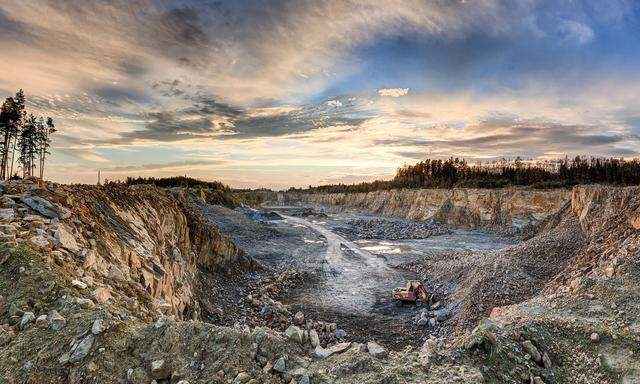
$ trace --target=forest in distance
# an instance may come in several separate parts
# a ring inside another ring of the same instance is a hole
[[[427,159],[412,165],[405,165],[399,168],[392,180],[379,180],[354,184],[335,184],[316,186],[310,186],[306,188],[289,188],[290,192],[317,193],[355,193],[404,188],[499,188],[511,186],[527,186],[537,189],[543,189],[569,187],[580,184],[596,183],[627,186],[640,184],[640,161],[636,159],[629,160],[614,158],[589,158],[577,156],[571,160],[567,158],[559,160],[532,163],[523,161],[519,158],[513,161],[504,161],[489,163],[469,164],[466,160],[452,157],[446,160]]]

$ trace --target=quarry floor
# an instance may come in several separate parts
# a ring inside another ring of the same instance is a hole
[[[446,329],[446,320],[435,327],[417,325],[414,319],[427,308],[410,305],[399,306],[391,296],[391,290],[416,277],[414,273],[401,267],[403,263],[409,262],[421,257],[458,250],[493,250],[503,248],[515,243],[516,239],[476,230],[453,229],[447,234],[421,239],[350,239],[340,234],[356,219],[374,219],[374,216],[355,213],[322,214],[300,215],[299,209],[268,208],[282,214],[283,220],[258,221],[222,207],[209,207],[211,220],[243,249],[272,271],[296,270],[304,275],[302,281],[280,299],[295,311],[302,311],[306,316],[327,322],[333,322],[346,331],[351,341],[364,341],[374,339],[393,349],[399,349],[409,344],[419,346],[429,334],[436,334]]]

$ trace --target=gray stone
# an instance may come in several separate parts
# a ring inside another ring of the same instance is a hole
[[[303,332],[299,327],[292,325],[290,326],[289,326],[285,332],[285,334],[289,339],[299,343],[302,344],[303,342]]]
[[[69,361],[71,363],[76,363],[80,361],[87,356],[91,349],[93,345],[96,337],[92,334],[90,334],[85,337],[82,340],[76,347],[71,354]]]
[[[24,312],[20,321],[20,328],[23,329],[27,326],[27,325],[35,320],[35,316],[33,312]]]
[[[15,216],[15,212],[13,208],[3,208],[5,209],[0,209],[0,221],[11,221]]]
[[[154,379],[165,379],[171,374],[171,369],[168,363],[163,359],[152,361],[151,366],[151,374]]]
[[[32,209],[38,212],[44,216],[51,218],[65,219],[71,217],[71,212],[67,209],[58,205],[54,205],[47,200],[38,196],[31,196],[24,194],[21,197],[21,201]]]
[[[62,316],[55,310],[52,310],[49,314],[48,318],[51,325],[51,327],[54,331],[58,331],[63,328],[66,324],[66,319]]]
[[[309,332],[309,339],[311,344],[314,348],[320,345],[319,335],[315,329],[311,329]]]
[[[384,357],[388,356],[388,353],[386,349],[374,341],[371,341],[367,343],[367,347],[370,355],[374,356],[375,357]]]
[[[347,337],[347,332],[341,329],[337,329],[335,333],[335,335],[336,339],[341,340]]]
[[[42,324],[47,322],[47,315],[43,314],[43,315],[38,316],[35,321],[36,325]]]
[[[273,370],[274,370],[281,373],[285,372],[286,368],[286,362],[284,358],[285,357],[279,357],[281,358],[277,359],[273,366]]]
[[[417,321],[417,325],[420,326],[426,326],[428,324],[429,320],[426,318],[421,318]]]
[[[54,238],[60,247],[72,253],[77,255],[80,251],[80,247],[77,242],[75,238],[70,232],[64,225],[60,225],[58,229],[54,234]]]
[[[305,315],[301,312],[297,312],[294,316],[294,322],[296,325],[300,325],[304,324]]]
[[[523,349],[531,356],[534,361],[539,362],[540,362],[542,357],[537,348],[533,344],[530,340],[527,340],[522,343]]]
[[[98,335],[104,332],[107,328],[106,324],[105,324],[104,320],[100,319],[98,319],[93,322],[92,326],[91,331],[94,335]]]
[[[314,353],[317,357],[324,358],[328,357],[334,354],[340,353],[346,351],[351,345],[350,341],[349,342],[341,343],[335,344],[327,348],[323,348],[319,345],[315,348]]]
[[[550,358],[548,354],[545,352],[544,354],[543,352],[542,358],[543,364],[546,369],[548,369],[552,367],[552,363]]]

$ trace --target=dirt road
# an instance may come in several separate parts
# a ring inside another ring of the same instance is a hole
[[[323,281],[308,295],[301,295],[299,299],[313,301],[313,305],[319,305],[336,310],[365,313],[369,313],[376,303],[377,298],[389,294],[392,288],[403,284],[406,276],[389,266],[383,257],[375,255],[361,249],[354,243],[321,225],[302,218],[284,215],[285,219],[292,224],[303,225],[316,231],[326,239],[327,245],[325,260],[323,260]]]

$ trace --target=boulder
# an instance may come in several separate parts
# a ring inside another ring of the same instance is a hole
[[[21,318],[20,323],[20,328],[23,329],[29,324],[35,320],[36,319],[34,313],[32,312],[24,312]]]
[[[540,353],[536,347],[530,340],[527,340],[522,343],[523,348],[532,358],[535,362],[540,362],[542,358],[541,354]]]
[[[2,208],[4,209],[0,209],[0,221],[7,222],[7,221],[11,221],[15,216],[15,212],[13,208]]]
[[[299,311],[294,316],[294,324],[299,325],[303,325],[304,323],[305,317],[303,313]]]
[[[370,355],[374,356],[375,357],[384,357],[388,356],[388,353],[386,349],[374,341],[371,341],[367,343],[367,347]]]
[[[98,335],[104,332],[107,328],[105,321],[101,319],[98,319],[93,322],[92,326],[91,331],[94,335]]]
[[[337,329],[335,333],[335,335],[336,339],[341,340],[346,338],[347,336],[347,332],[341,329]]]
[[[60,247],[72,253],[77,255],[80,251],[80,247],[77,242],[74,236],[70,232],[64,225],[60,225],[54,235],[54,238],[58,245]]]
[[[92,292],[92,298],[98,303],[103,303],[109,300],[111,297],[110,289],[105,287],[102,287],[98,288]]]
[[[67,209],[61,206],[53,204],[47,200],[38,196],[31,196],[24,193],[21,197],[21,201],[32,209],[38,212],[42,215],[51,218],[65,219],[71,217],[71,212]]]
[[[35,321],[36,325],[38,325],[43,324],[47,322],[47,315],[43,314],[43,315],[38,316]]]
[[[425,342],[422,346],[418,355],[421,363],[424,366],[428,366],[434,357],[437,356],[438,350],[437,342],[435,338],[431,337],[425,341]]]
[[[315,329],[311,329],[309,332],[309,339],[311,344],[314,348],[320,345],[319,335]]]
[[[285,334],[289,339],[299,343],[302,344],[303,342],[303,332],[299,327],[292,325],[286,329]]]
[[[346,350],[351,346],[351,342],[341,343],[335,344],[327,348],[323,348],[319,345],[315,348],[314,353],[317,357],[324,358],[328,357],[333,354],[344,352]]]
[[[165,379],[170,375],[171,371],[170,365],[163,359],[158,360],[151,361],[151,374],[153,378],[158,380]]]
[[[49,314],[48,319],[51,325],[51,327],[54,331],[58,331],[63,328],[66,324],[66,319],[62,316],[55,310],[52,310]]]
[[[286,369],[286,362],[284,358],[285,357],[279,357],[281,358],[277,359],[273,366],[273,370],[278,371],[276,372],[284,373]]]
[[[552,367],[552,363],[550,358],[548,354],[545,352],[544,354],[543,352],[542,359],[544,368],[549,369]]]
[[[69,360],[70,363],[76,363],[80,361],[87,356],[91,349],[95,341],[95,336],[92,334],[88,334],[90,335],[85,336],[82,340],[76,347],[71,354]]]

